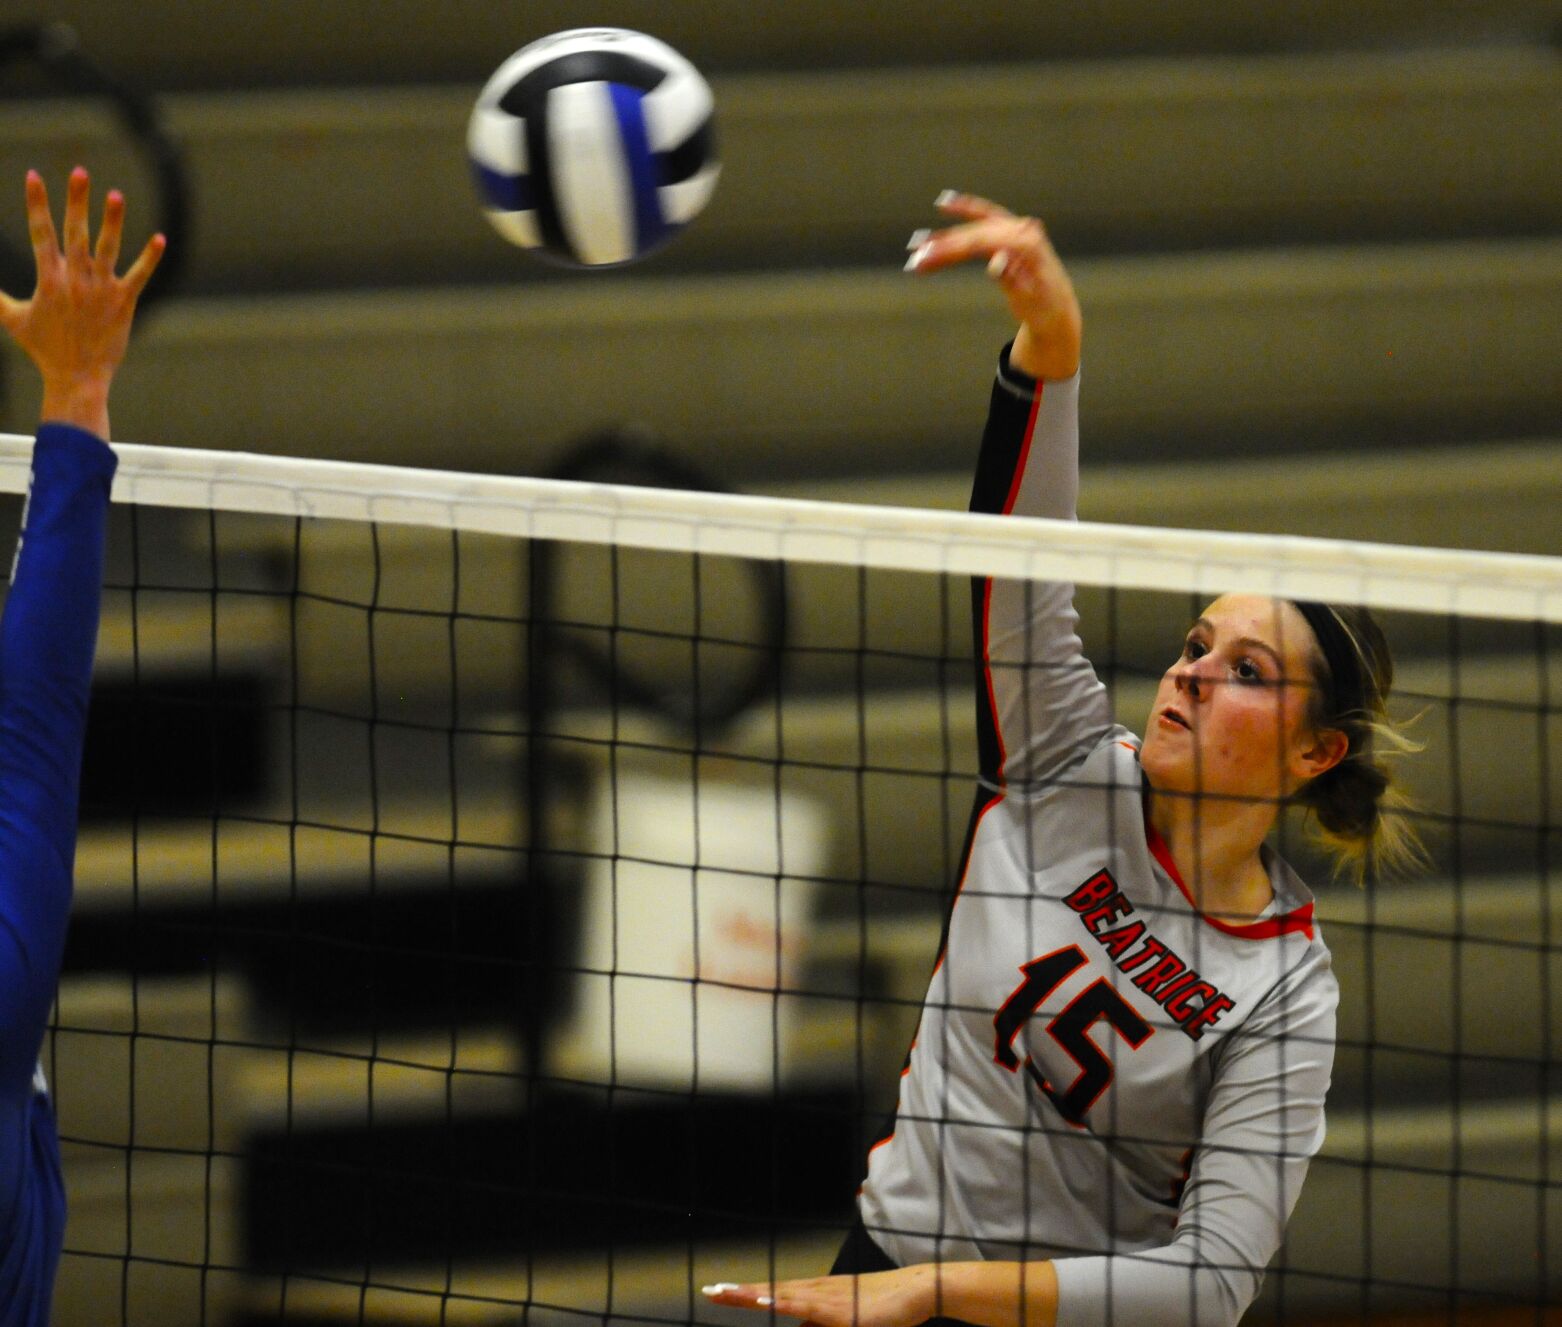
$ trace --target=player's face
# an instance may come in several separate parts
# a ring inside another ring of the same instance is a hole
[[[1293,604],[1260,596],[1226,595],[1211,604],[1189,630],[1182,653],[1160,681],[1142,745],[1141,762],[1153,788],[1166,792],[1199,792],[1277,803],[1332,763],[1333,734],[1314,734],[1308,718],[1314,687],[1312,660],[1317,647],[1310,626]]]

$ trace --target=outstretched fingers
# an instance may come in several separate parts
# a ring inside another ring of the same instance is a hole
[[[768,1284],[762,1283],[740,1284],[723,1282],[702,1287],[702,1293],[713,1302],[724,1306],[773,1311],[781,1316],[805,1316],[788,1307],[792,1299],[787,1293],[792,1283]]]
[[[780,1282],[744,1284],[721,1283],[702,1289],[712,1302],[729,1307],[764,1310],[779,1316],[804,1320],[805,1327],[912,1327],[930,1317],[925,1290],[930,1283],[929,1267],[899,1269],[878,1273],[836,1275]]]
[[[123,231],[125,208],[123,195],[117,190],[111,190],[106,197],[94,258],[98,276],[105,279],[112,277],[118,262]]]
[[[40,276],[56,262],[60,255],[59,244],[50,209],[47,189],[39,173],[31,169],[27,174],[25,189],[29,237]]]
[[[55,232],[47,191],[37,172],[28,172],[26,187],[28,222],[37,265],[37,283],[29,298],[0,298],[0,325],[36,365],[44,381],[44,418],[72,423],[107,437],[107,393],[126,350],[137,301],[162,258],[166,243],[160,234],[148,241],[123,277],[114,273],[122,255],[125,200],[116,190],[107,195],[94,246],[90,214],[90,183],[87,171],[77,166],[68,180],[61,232]]]
[[[27,172],[26,197],[29,234],[34,252],[40,289],[64,269],[93,277],[112,285],[121,255],[126,209],[124,196],[117,188],[107,194],[95,247],[90,240],[90,175],[78,165],[69,175],[62,234],[55,229],[47,189],[38,171]],[[158,233],[147,242],[123,277],[117,279],[119,288],[133,302],[141,294],[160,262],[166,247],[166,238]],[[0,317],[17,317],[23,302],[0,295]]]
[[[79,268],[87,263],[89,255],[89,206],[90,182],[86,170],[79,166],[72,170],[68,180],[63,230],[63,251],[68,264]]]
[[[122,285],[132,301],[138,298],[158,266],[166,247],[166,238],[160,233],[149,239],[122,280]]]

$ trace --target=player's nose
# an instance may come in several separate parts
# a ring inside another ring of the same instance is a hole
[[[1173,683],[1179,693],[1194,700],[1200,700],[1208,694],[1211,684],[1211,677],[1205,662],[1208,656],[1195,660],[1185,660],[1178,663],[1173,670]]]

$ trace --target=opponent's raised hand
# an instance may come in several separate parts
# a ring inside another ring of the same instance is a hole
[[[167,245],[162,235],[153,236],[123,276],[116,275],[124,221],[124,198],[114,190],[107,197],[95,247],[89,235],[89,177],[80,166],[69,177],[62,232],[56,232],[44,183],[35,171],[27,173],[26,198],[29,234],[37,271],[36,286],[30,299],[18,299],[0,292],[0,323],[37,366],[44,382],[43,419],[75,424],[106,437],[108,389],[126,350],[136,303]]]
[[[956,223],[942,229],[916,232],[906,270],[927,275],[958,264],[981,260],[1004,294],[1010,310],[1021,326],[1011,356],[1011,364],[1034,377],[1052,379],[1070,378],[1079,366],[1083,321],[1072,283],[1040,220],[1014,214],[997,204],[974,195],[947,191],[938,197],[937,207]]]

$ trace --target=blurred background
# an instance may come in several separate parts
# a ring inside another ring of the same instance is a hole
[[[950,186],[1044,217],[1086,307],[1082,515],[1088,519],[1552,554],[1562,551],[1562,2],[1107,0],[968,13],[950,4],[429,0],[105,0],[22,6],[0,19],[0,279],[28,286],[21,176],[36,167],[57,191],[76,162],[128,195],[132,245],[160,226],[173,241],[114,400],[116,440],[522,475],[578,474],[894,505],[963,507],[993,359],[1012,329],[979,271],[923,281],[901,274],[905,241]],[[511,1322],[623,1315],[688,1321],[700,1283],[826,1264],[914,1022],[969,801],[971,683],[965,586],[823,568],[789,576],[781,668],[776,588],[750,568],[516,549],[509,541],[118,512],[89,759],[77,924],[51,1052],[74,1203],[57,1322]],[[1428,710],[1416,774],[1437,868],[1415,887],[1360,895],[1339,885],[1321,906],[1346,993],[1330,1140],[1253,1321],[1326,1322],[1425,1311],[1431,1321],[1541,1320],[1562,1279],[1562,967],[1560,642],[1555,628],[1394,615],[1404,691]],[[690,1065],[652,1066],[626,1090],[568,1030],[591,997],[558,973],[590,965],[602,790],[647,781],[651,820],[682,821],[677,765],[694,770],[727,819],[797,844],[793,873],[851,887],[804,891],[812,957],[759,1098],[716,1081],[695,1100],[666,1090]],[[464,160],[465,117],[491,70],[526,41],[579,24],[636,26],[680,48],[713,82],[723,174],[710,209],[665,252],[629,271],[578,274],[540,266],[499,239],[480,214]],[[1134,724],[1192,605],[1180,597],[1087,591],[1088,643]],[[0,431],[30,432],[38,403],[29,365],[0,352]],[[674,700],[691,663],[660,631],[706,636],[704,710]],[[732,1198],[731,1173],[762,1154],[771,1184],[748,1204]]]

